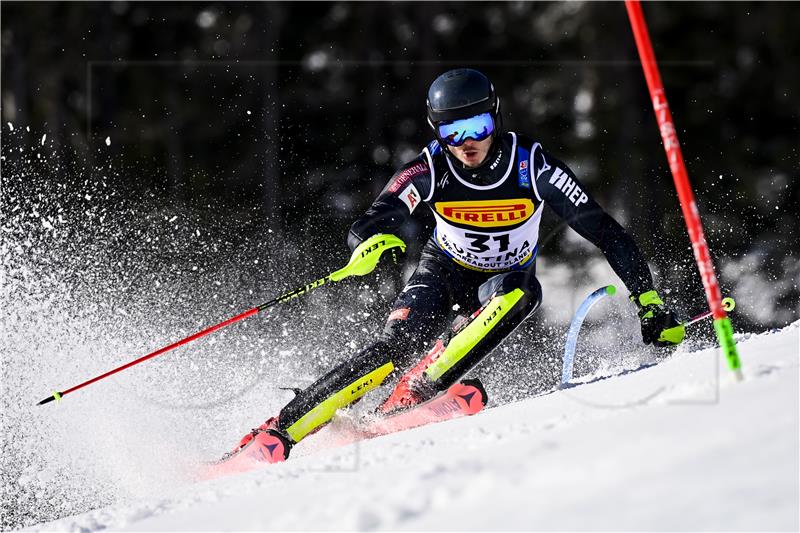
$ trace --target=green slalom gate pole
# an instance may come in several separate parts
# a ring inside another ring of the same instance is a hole
[[[639,0],[626,0],[625,3],[662,138],[663,143],[693,248],[695,257],[702,280],[718,340],[729,366],[738,380],[742,379],[741,364],[733,334],[733,327],[721,302],[722,297],[692,189],[689,180],[673,119],[669,108],[660,74]]]
[[[277,304],[291,300],[331,282],[336,282],[352,276],[362,276],[368,274],[374,270],[384,252],[398,248],[405,251],[406,246],[404,242],[396,236],[387,234],[378,234],[366,240],[356,248],[346,266],[322,278],[297,288],[249,310],[198,332],[188,337],[159,349],[116,368],[63,391],[55,392],[50,396],[40,401],[37,405],[41,405],[54,401],[59,401],[64,396],[124,370],[172,350],[267,309]]]

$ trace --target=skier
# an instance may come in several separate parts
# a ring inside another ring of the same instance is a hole
[[[365,214],[352,225],[347,241],[353,253],[352,263],[379,238],[403,244],[394,234],[424,203],[433,211],[436,227],[422,251],[417,268],[394,303],[384,329],[377,340],[303,390],[274,417],[242,439],[239,450],[258,434],[271,453],[270,462],[285,460],[291,446],[327,423],[338,409],[346,407],[380,385],[390,376],[406,371],[392,394],[379,409],[386,413],[418,404],[445,390],[479,362],[539,307],[543,295],[535,274],[538,230],[545,202],[580,235],[598,247],[631,294],[630,298],[638,307],[643,342],[660,346],[680,344],[686,331],[655,289],[646,260],[626,231],[598,205],[569,167],[527,136],[503,131],[500,101],[489,78],[474,69],[457,69],[443,73],[429,87],[426,116],[436,138],[413,160],[400,167]],[[445,332],[456,310],[477,311],[467,327],[458,328],[446,344],[439,341],[433,351],[408,370],[435,338]]]

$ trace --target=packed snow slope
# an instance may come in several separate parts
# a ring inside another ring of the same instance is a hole
[[[800,350],[800,321],[780,331],[738,338],[746,380],[737,383],[715,349],[676,354],[659,364],[612,375],[590,377],[573,387],[484,411],[479,415],[383,437],[342,448],[325,449],[325,432],[336,432],[335,425],[301,443],[290,461],[246,474],[189,485],[165,495],[125,505],[114,506],[40,526],[47,530],[127,529],[134,531],[198,530],[340,530],[344,529],[463,530],[798,530],[799,475],[798,354]]]

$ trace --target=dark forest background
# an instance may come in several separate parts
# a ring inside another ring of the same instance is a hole
[[[659,284],[680,289],[673,297],[684,310],[703,309],[704,298],[622,2],[408,2],[243,3],[211,2],[2,2],[2,116],[4,137],[9,121],[34,144],[42,134],[76,166],[113,161],[119,186],[184,205],[208,216],[246,220],[242,236],[257,240],[266,227],[290,240],[299,237],[321,241],[339,262],[348,225],[366,208],[397,166],[415,155],[431,137],[424,120],[425,89],[445,69],[468,65],[488,73],[501,96],[506,127],[530,134],[573,167],[598,200],[632,232],[658,272]],[[800,246],[798,166],[800,31],[800,5],[791,3],[653,3],[644,6],[672,110],[725,292],[767,303],[750,310],[744,304],[736,318],[741,326],[778,326],[797,319]],[[579,276],[586,250],[567,239],[552,239],[541,256],[570,263]],[[559,220],[548,216],[542,234],[559,231]],[[321,251],[312,271],[324,270],[326,257]],[[426,219],[408,232],[425,231]]]
[[[501,96],[505,126],[536,138],[549,152],[568,163],[600,203],[631,232],[648,259],[667,300],[684,318],[703,311],[706,304],[623,2],[273,2],[1,2],[0,7],[0,434],[0,529],[32,525],[164,490],[174,482],[175,451],[190,443],[206,459],[285,404],[292,393],[278,387],[306,386],[375,337],[400,282],[396,269],[338,283],[202,339],[66,401],[57,416],[33,405],[55,388],[78,383],[338,268],[347,260],[346,232],[398,167],[432,139],[425,121],[425,95],[431,80],[447,69],[468,65],[489,74]],[[738,333],[760,332],[794,322],[800,314],[800,150],[800,30],[800,3],[646,2],[644,11],[724,294],[737,298],[732,324]],[[589,291],[615,280],[601,254],[545,209],[536,271],[544,288],[543,308],[476,369],[496,406],[551,390],[560,383],[564,339],[571,313]],[[574,376],[608,376],[652,365],[670,352],[642,347],[634,306],[620,297],[597,305],[582,331]],[[715,342],[710,322],[697,326],[679,351],[692,351]],[[432,221],[428,214],[403,230],[408,243],[418,243]]]

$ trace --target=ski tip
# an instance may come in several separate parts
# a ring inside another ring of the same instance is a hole
[[[606,293],[606,294],[610,295],[614,295],[617,291],[616,287],[613,285],[608,285],[605,287]]]

